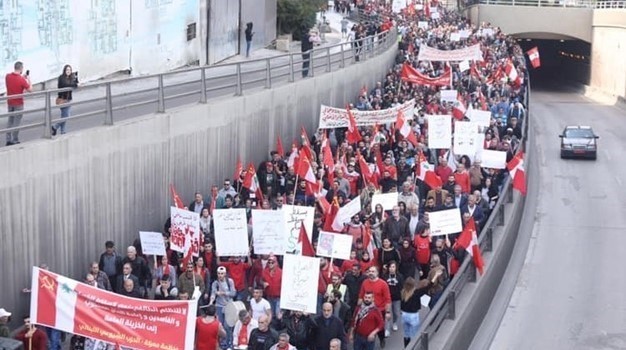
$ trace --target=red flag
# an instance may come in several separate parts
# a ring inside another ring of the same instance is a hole
[[[299,164],[297,168],[297,174],[300,178],[305,180],[310,183],[317,185],[317,180],[314,173],[310,163],[310,161],[306,155],[302,155],[302,156],[299,161]]]
[[[258,180],[254,166],[252,163],[250,163],[247,170],[243,180],[242,186],[248,189],[251,193],[255,193],[255,194],[260,202],[263,198],[263,195]]]
[[[372,235],[369,221],[367,221],[365,225],[365,228],[363,236],[363,246],[368,253],[369,253],[370,257],[373,257],[375,248],[374,245],[373,235]]]
[[[540,55],[539,57],[538,47],[534,47],[529,50],[526,53],[528,56],[531,62],[531,64],[535,69],[540,67]]]
[[[282,157],[286,156],[285,155],[285,153],[282,141],[280,135],[278,135],[276,143],[276,150],[278,154]]]
[[[238,157],[236,165],[236,168],[233,177],[233,182],[234,182],[240,179],[242,171],[243,171],[243,165],[240,158]]]
[[[355,118],[350,109],[348,105],[346,109],[348,114],[349,119],[349,123],[347,135],[347,139],[350,144],[358,143],[362,138],[358,129]]]
[[[216,186],[213,186],[211,190],[211,198],[212,198],[209,210],[211,215],[213,214],[214,209],[216,209],[217,198],[218,194],[218,190]]]
[[[430,4],[430,0],[426,0],[425,2],[424,0],[424,15],[428,18],[432,17],[431,16]]]
[[[439,176],[435,173],[434,168],[425,158],[422,152],[420,151],[417,158],[416,174],[417,178],[426,183],[429,187],[433,189],[442,186],[442,181]]]
[[[297,143],[293,142],[292,147],[290,155],[287,161],[287,166],[290,167],[294,167],[294,169],[295,171],[296,161],[299,155]]]
[[[173,184],[170,184],[170,190],[174,203],[175,207],[181,209],[185,207],[184,203],[183,202],[179,195],[177,193]]]
[[[523,157],[524,159],[524,153],[520,151],[515,155],[511,161],[507,163],[507,168],[513,181],[513,188],[519,191],[522,195],[526,195],[527,190],[526,185],[525,173],[524,164]]]
[[[300,230],[298,241],[298,243],[302,243],[302,248],[301,255],[304,256],[312,257],[316,256],[314,251],[311,243],[306,232],[306,229],[303,221],[301,221]]]
[[[488,106],[486,99],[481,90],[479,88],[478,93],[478,99],[480,104],[480,108],[485,111],[489,109]]]
[[[419,72],[409,64],[405,62],[403,65],[401,73],[401,80],[420,85],[437,86],[452,86],[452,77],[451,70],[448,66],[442,75],[438,77],[432,78]]]
[[[317,196],[317,200],[322,212],[322,214],[326,215],[328,212],[330,208],[330,204],[325,197],[318,192]]]
[[[410,142],[413,146],[417,147],[418,142],[417,138],[410,125],[408,121],[406,121],[402,110],[399,110],[397,116],[396,123],[396,127],[399,131],[403,138]]]
[[[520,86],[521,84],[521,78],[516,68],[511,60],[509,59],[506,66],[505,67],[505,72],[510,82],[513,86]]]
[[[364,157],[358,152],[357,151],[357,156],[361,173],[366,183],[363,185],[367,185],[367,183],[371,183],[376,185],[375,181],[373,181],[372,176],[372,174],[368,165],[364,159]]]
[[[469,255],[473,257],[474,264],[478,270],[481,275],[484,273],[484,261],[478,243],[475,223],[473,218],[470,218],[457,240],[456,245],[457,245],[463,248],[467,251]]]
[[[379,146],[375,148],[375,157],[377,170],[379,178],[382,178],[385,166],[383,161],[383,157],[381,153],[380,146]]]
[[[336,216],[339,209],[339,204],[336,196],[334,198],[330,207],[325,216],[323,230],[329,232],[335,232],[333,228],[332,227],[333,222]]]
[[[323,164],[328,168],[328,172],[330,173],[334,172],[334,168],[335,166],[331,148],[330,143],[328,139],[326,134],[325,134],[322,141],[321,147],[323,160]]]

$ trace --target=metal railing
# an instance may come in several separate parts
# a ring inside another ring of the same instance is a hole
[[[468,283],[472,282],[476,282],[476,269],[472,257],[467,254],[457,273],[447,286],[437,303],[428,313],[424,320],[420,324],[418,334],[407,347],[407,349],[418,350],[428,350],[430,342],[433,336],[447,319],[455,320],[457,316],[457,311],[456,303],[459,295]],[[505,225],[507,218],[505,211],[505,205],[513,202],[512,187],[512,180],[508,176],[499,194],[499,198],[481,232],[478,241],[482,252],[489,252],[493,250],[494,232],[496,228]],[[517,152],[525,149],[529,124],[527,121],[529,117],[530,105],[530,84],[527,79],[526,86],[525,102],[526,104],[526,115],[522,121],[523,125],[523,136],[520,142]]]
[[[495,5],[520,6],[547,7],[585,8],[590,9],[626,9],[626,0],[611,0],[605,1],[583,0],[473,0],[465,2],[465,6],[476,5],[474,4]]]
[[[246,91],[262,88],[269,89],[279,83],[290,83],[300,79],[306,63],[308,63],[308,77],[334,71],[381,54],[397,43],[396,28],[389,31],[352,42],[347,42],[315,48],[305,53],[289,53],[267,58],[247,60],[241,62],[183,69],[165,73],[134,77],[119,80],[98,83],[72,90],[69,88],[44,90],[20,95],[0,96],[0,104],[4,104],[8,99],[23,97],[25,102],[23,111],[0,113],[0,123],[4,124],[9,116],[24,115],[24,123],[18,127],[6,128],[6,124],[0,127],[0,134],[16,131],[42,128],[42,137],[51,138],[51,127],[56,123],[88,118],[101,118],[103,125],[112,125],[116,120],[117,112],[147,106],[155,107],[146,112],[145,108],[136,115],[131,112],[126,113],[135,116],[155,112],[162,113],[177,100],[179,105],[198,102],[205,103],[211,98],[226,96],[240,96]],[[54,103],[58,93],[73,90],[74,98],[72,102],[60,105]],[[64,119],[59,116],[61,107],[73,107],[77,113]]]

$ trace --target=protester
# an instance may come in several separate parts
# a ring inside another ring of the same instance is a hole
[[[45,332],[39,329],[34,325],[30,323],[30,316],[24,316],[24,325],[22,329],[15,335],[15,339],[23,343],[23,349],[34,350],[48,350],[48,339]]]
[[[58,78],[57,85],[57,89],[74,88],[78,88],[78,72],[73,72],[71,65],[65,65],[61,74]],[[60,91],[57,96],[56,100],[56,104],[61,106],[71,102],[72,100],[72,90]],[[61,121],[52,127],[52,136],[56,135],[57,133],[64,134],[66,133],[65,127],[66,121]],[[61,118],[66,118],[70,116],[70,112],[71,106],[60,107],[61,114]]]
[[[248,346],[251,333],[254,329],[258,328],[258,322],[253,318],[248,310],[240,310],[238,315],[238,319],[234,326],[233,333],[232,344],[235,349],[241,347]]]
[[[216,308],[213,304],[205,308],[205,315],[196,319],[196,333],[195,350],[214,350],[218,348],[218,339],[226,337],[226,332],[216,316]]]
[[[15,95],[20,95],[26,92],[32,92],[29,73],[28,69],[25,74],[23,74],[24,66],[22,62],[18,61],[14,63],[14,71],[5,75],[5,84],[8,96]],[[23,111],[24,107],[24,97],[15,97],[7,100],[8,113]],[[6,133],[6,146],[14,145],[20,143],[19,138],[19,131],[14,131]],[[13,128],[21,126],[22,114],[8,116],[7,128]]]
[[[5,338],[11,337],[10,336],[10,331],[7,325],[8,321],[12,314],[4,309],[5,308],[0,308],[0,338],[4,337]]]

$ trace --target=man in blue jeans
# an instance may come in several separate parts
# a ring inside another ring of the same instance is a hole
[[[227,271],[225,267],[221,266],[217,269],[217,279],[211,284],[211,293],[210,304],[212,304],[214,300],[217,311],[217,315],[220,322],[226,331],[227,335],[225,338],[220,339],[220,345],[223,349],[232,348],[232,328],[225,323],[225,315],[224,313],[226,305],[231,302],[237,293],[232,279],[227,277]]]
[[[32,90],[28,70],[24,76],[23,73],[23,62],[17,61],[14,65],[14,71],[5,75],[5,81],[7,92],[7,96],[23,94],[25,92],[31,92]],[[24,101],[23,97],[17,97],[15,98],[9,98],[7,101],[8,111],[9,113],[22,111],[24,108]],[[11,131],[6,133],[6,146],[19,144],[19,131]],[[8,117],[7,128],[9,129],[21,126],[22,114],[16,114]]]
[[[364,295],[362,304],[355,310],[352,326],[349,333],[350,340],[353,340],[353,350],[373,350],[375,345],[375,341],[377,337],[377,333],[383,329],[385,325],[381,312],[376,307],[374,303],[374,293],[368,290]],[[382,343],[380,347],[384,347]]]

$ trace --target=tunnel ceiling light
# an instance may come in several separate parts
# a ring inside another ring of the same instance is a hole
[[[532,41],[532,39],[526,39],[527,42]]]
[[[561,39],[560,42],[562,43],[566,40]]]

